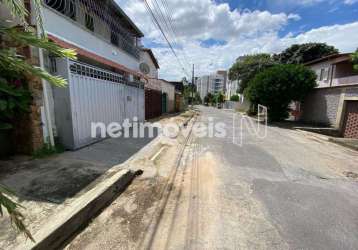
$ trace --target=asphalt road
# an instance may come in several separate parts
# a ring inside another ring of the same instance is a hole
[[[334,144],[317,139],[299,131],[273,126],[267,127],[267,134],[264,138],[254,133],[244,124],[240,124],[241,116],[235,116],[233,112],[200,106],[201,114],[197,121],[207,124],[212,120],[225,123],[226,133],[225,138],[191,136],[165,202],[153,201],[140,218],[134,222],[129,215],[117,211],[123,208],[113,206],[111,214],[121,215],[121,221],[127,217],[127,224],[148,222],[148,227],[141,226],[135,230],[135,237],[123,234],[114,236],[127,238],[116,245],[110,240],[106,239],[107,244],[97,244],[104,240],[92,232],[97,230],[93,228],[83,232],[68,249],[90,248],[123,249],[311,249],[358,249],[358,180],[347,177],[347,172],[358,172],[358,153]],[[114,238],[110,234],[122,226],[114,222],[103,224],[100,220],[92,227],[103,228],[107,233],[106,238]],[[141,185],[134,183],[137,187],[122,198],[121,206],[125,206],[123,201],[137,191],[145,195],[147,184]],[[151,219],[150,213],[161,211],[155,223]],[[153,199],[164,199],[155,195]],[[242,141],[242,145],[232,143]],[[265,126],[259,126],[262,132]],[[133,212],[137,207],[128,210]],[[164,206],[152,205],[158,203]]]

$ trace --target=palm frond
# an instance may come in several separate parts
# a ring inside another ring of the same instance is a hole
[[[9,68],[16,72],[21,73],[30,74],[41,78],[56,86],[61,87],[63,87],[67,85],[67,83],[65,79],[61,77],[51,75],[46,71],[38,67],[31,65],[26,62],[12,51],[13,50],[8,50],[2,49],[4,50],[0,50],[0,68]]]
[[[18,209],[22,207],[21,205],[14,201],[9,197],[14,196],[14,194],[11,190],[4,186],[0,184],[0,216],[3,216],[3,209],[4,207],[9,215],[12,225],[14,225],[17,230],[22,233],[27,237],[34,242],[36,242],[35,241],[30,232],[26,227],[24,223],[23,224],[24,217],[21,212],[20,213]]]
[[[35,35],[33,31],[19,31],[19,29],[15,27],[9,28],[0,27],[0,34],[3,34],[4,38],[13,44],[18,44],[24,46],[30,45],[36,47],[44,49],[56,56],[64,58],[65,57],[76,60],[76,52],[71,49],[64,49],[56,44],[50,41],[44,37],[40,38]]]
[[[20,19],[20,20],[24,25],[26,22],[26,18],[28,15],[29,14],[24,4],[24,1],[22,0],[0,0],[0,2],[2,2],[6,4],[9,8],[13,16]]]
[[[34,5],[34,14],[39,28],[41,32],[40,33],[42,38],[47,38],[46,33],[44,29],[43,23],[42,14],[41,10],[42,0],[35,0],[33,1]]]

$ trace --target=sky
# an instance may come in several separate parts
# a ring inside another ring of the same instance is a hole
[[[354,52],[358,46],[358,0],[226,0],[147,0],[153,9],[161,8],[163,15],[170,16],[173,29],[165,30],[168,38],[172,44],[180,62],[176,58],[171,51],[159,29],[154,25],[151,16],[147,11],[142,0],[116,0],[119,5],[133,21],[145,34],[143,41],[144,46],[152,49],[160,64],[159,77],[168,80],[179,80],[186,76],[191,77],[192,64],[195,64],[195,75],[199,76],[212,73],[218,70],[229,69],[237,57],[248,54],[261,53],[278,53],[293,44],[312,42],[323,42],[336,47],[342,52]]]

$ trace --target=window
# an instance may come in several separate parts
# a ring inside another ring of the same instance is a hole
[[[111,43],[117,46],[119,46],[119,41],[117,33],[113,30],[111,30]]]
[[[323,68],[320,70],[319,79],[321,81],[327,81],[329,80],[329,76],[331,71],[330,72],[330,68]]]
[[[322,81],[324,76],[324,73],[325,69],[321,69],[320,71],[319,80]]]
[[[92,16],[90,14],[86,13],[85,16],[85,24],[86,28],[87,28],[92,31],[94,31],[94,20]]]

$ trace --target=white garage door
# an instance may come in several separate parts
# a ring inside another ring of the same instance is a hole
[[[144,121],[144,89],[137,84],[127,85],[122,75],[111,72],[85,64],[73,61],[69,61],[65,64],[68,68],[68,79],[69,85],[66,91],[69,91],[70,107],[71,119],[68,120],[73,123],[71,128],[63,131],[65,131],[62,136],[73,136],[70,140],[67,137],[64,141],[74,145],[65,145],[71,149],[76,149],[85,146],[102,139],[103,138],[92,138],[91,133],[91,127],[93,122],[101,122],[107,125],[112,122],[117,122],[121,123],[126,119],[132,120],[136,116],[140,121]],[[65,122],[63,118],[61,121],[56,121],[56,124]],[[68,130],[72,131],[72,135],[69,135]],[[60,105],[65,104],[62,101]],[[56,110],[63,110],[58,108]]]

